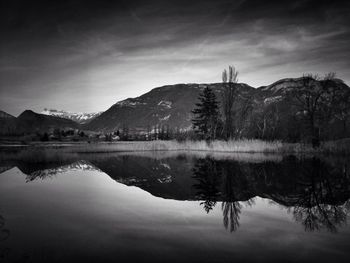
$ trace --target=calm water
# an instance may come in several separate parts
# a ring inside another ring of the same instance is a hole
[[[68,262],[72,261],[101,262],[318,262],[348,262],[350,254],[350,228],[347,224],[350,208],[350,171],[346,160],[252,155],[216,156],[157,153],[156,155],[144,154],[107,154],[82,155],[63,158],[54,158],[48,162],[34,163],[26,158],[2,157],[0,168],[0,262]]]

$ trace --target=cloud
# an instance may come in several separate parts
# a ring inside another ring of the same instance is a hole
[[[117,1],[88,3],[78,0],[52,4],[40,4],[12,1],[2,12],[1,32],[6,41],[1,42],[0,77],[0,102],[4,110],[17,114],[29,106],[39,111],[45,106],[62,108],[73,111],[87,111],[104,110],[117,101],[132,96],[138,96],[156,86],[181,82],[218,82],[223,68],[233,63],[240,71],[240,80],[254,86],[267,85],[282,77],[297,77],[305,72],[316,71],[322,74],[328,71],[335,71],[349,84],[350,65],[348,59],[350,52],[348,45],[350,38],[349,3],[345,1],[302,0],[289,2],[248,0],[242,1]],[[14,106],[13,101],[22,101]]]

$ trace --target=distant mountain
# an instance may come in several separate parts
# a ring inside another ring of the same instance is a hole
[[[92,130],[111,131],[125,128],[140,130],[152,129],[156,125],[166,125],[172,128],[186,129],[190,129],[192,116],[191,112],[196,102],[201,91],[207,86],[211,87],[221,99],[222,87],[221,83],[213,84],[183,84],[169,85],[153,89],[149,92],[137,98],[131,98],[118,102],[106,111],[86,125],[85,128]],[[248,96],[255,93],[255,89],[245,84],[238,84],[238,89],[240,93]]]
[[[0,110],[0,135],[7,135],[13,133],[16,129],[16,118],[13,116],[5,112]]]
[[[5,112],[0,110],[0,119],[11,119],[15,118],[15,117]]]
[[[129,98],[118,102],[102,113],[81,114],[55,110],[45,110],[40,114],[27,110],[16,118],[4,112],[0,112],[0,134],[18,134],[29,133],[38,131],[42,132],[54,128],[76,128],[93,131],[107,132],[128,130],[130,134],[134,133],[154,131],[158,127],[166,127],[173,131],[180,130],[190,130],[192,125],[191,121],[193,117],[191,112],[194,108],[200,94],[205,87],[209,87],[215,92],[220,103],[222,103],[223,86],[221,82],[211,84],[184,84],[168,85],[156,88],[136,98]],[[289,94],[305,94],[306,89],[303,84],[303,78],[286,78],[269,85],[255,88],[243,83],[236,84],[236,94],[234,106],[235,117],[233,125],[238,136],[247,138],[278,139],[292,141],[300,141],[305,139],[310,133],[306,124],[305,112],[295,105],[299,102]],[[319,118],[318,123],[320,138],[325,139],[334,139],[350,137],[350,119],[348,112],[339,112],[335,113],[325,112],[321,114],[329,115],[332,119],[325,121]],[[338,79],[333,79],[330,84],[330,92],[322,96],[329,96],[329,101],[334,94],[350,94],[350,88],[342,81]],[[321,87],[322,81],[314,81],[314,86]],[[344,103],[350,107],[350,101]]]
[[[85,113],[76,113],[60,110],[50,109],[46,109],[46,108],[40,113],[46,115],[59,117],[62,118],[69,119],[81,124],[85,124],[89,122],[93,119],[101,114],[103,112]]]
[[[79,124],[71,120],[66,119],[58,117],[41,114],[36,113],[30,110],[26,110],[18,116],[17,121],[17,129],[22,132],[25,133],[36,132],[34,131],[42,132],[47,131],[51,129],[58,128],[62,129],[67,128],[79,128],[80,126]]]

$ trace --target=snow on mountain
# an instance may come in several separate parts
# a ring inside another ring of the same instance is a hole
[[[122,101],[117,102],[116,105],[127,107],[134,107],[140,105],[145,105],[148,103],[142,102],[141,102],[137,99],[129,98],[127,99],[126,99]]]
[[[160,106],[170,109],[172,106],[172,102],[170,101],[166,101],[162,100],[156,105]]]
[[[33,172],[28,175],[27,176],[26,180],[27,182],[36,180],[37,179],[41,178],[41,179],[53,177],[59,174],[68,173],[66,172],[73,171],[100,171],[100,169],[96,167],[87,161],[83,160],[81,160],[75,162],[71,164],[61,166],[54,168],[39,170]]]
[[[269,97],[264,99],[264,104],[267,105],[273,103],[279,102],[279,101],[283,100],[283,97],[281,96],[275,96],[273,97]]]
[[[81,124],[85,124],[101,114],[103,112],[85,113],[76,113],[60,110],[51,109],[47,109],[45,108],[41,113],[41,114],[59,117],[72,120]]]

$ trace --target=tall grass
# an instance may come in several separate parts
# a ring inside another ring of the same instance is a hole
[[[230,152],[247,153],[260,152],[269,153],[280,152],[284,145],[280,142],[269,142],[257,140],[241,140],[239,141],[215,141],[208,143],[205,141],[185,141],[181,142],[175,141],[159,141],[137,142],[127,142],[107,143],[89,144],[69,147],[68,151],[84,153],[91,152],[110,152],[147,151],[194,151],[217,152]]]
[[[335,154],[350,155],[350,139],[326,142],[317,148],[313,148],[311,145],[299,143],[284,143],[280,141],[273,141],[251,140],[243,140],[219,141],[219,140],[207,143],[206,141],[185,141],[181,142],[175,141],[157,141],[135,142],[96,143],[68,147],[64,148],[69,152],[90,153],[141,151],[196,151],[215,152],[238,153],[282,153],[291,154],[308,153],[312,154],[317,153]]]
[[[32,158],[36,159],[35,155],[41,155],[49,160],[61,157],[55,156],[55,152],[70,154],[77,153],[97,153],[120,152],[133,152],[156,151],[194,151],[232,153],[268,153],[291,154],[311,154],[320,153],[331,154],[350,155],[350,139],[346,139],[337,141],[331,141],[323,143],[320,147],[314,149],[311,145],[299,143],[284,143],[280,141],[273,141],[251,140],[213,141],[208,143],[205,141],[185,141],[181,142],[175,141],[145,141],[101,143],[82,143],[56,147],[57,145],[53,147],[45,144],[41,145],[29,146],[24,157],[28,159]]]

